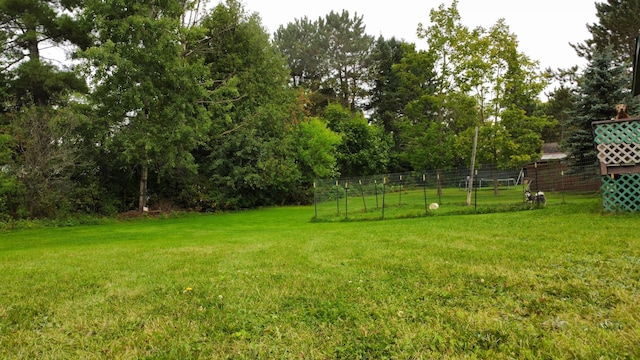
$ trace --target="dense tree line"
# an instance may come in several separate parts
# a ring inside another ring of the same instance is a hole
[[[540,71],[537,62],[518,50],[517,39],[503,19],[487,29],[464,27],[455,0],[450,7],[440,6],[432,10],[427,23],[418,25],[418,35],[427,45],[426,51],[400,40],[368,36],[363,17],[342,10],[317,19],[297,18],[271,35],[264,31],[258,14],[249,12],[238,0],[227,0],[212,7],[203,0],[134,0],[0,0],[0,219],[54,217],[85,213],[111,214],[130,210],[174,206],[203,212],[309,201],[314,178],[352,176],[420,169],[443,169],[469,164],[473,129],[480,128],[479,162],[492,162],[501,167],[520,166],[539,157],[543,141],[562,141],[570,151],[590,156],[584,149],[590,145],[588,122],[609,116],[616,101],[632,103],[624,82],[630,70],[629,47],[637,30],[638,1],[613,0],[597,4],[599,23],[588,26],[594,38],[573,47],[591,62],[583,74],[577,68]],[[539,98],[552,76],[562,81],[544,104]],[[45,48],[67,49],[67,60],[49,59]]]

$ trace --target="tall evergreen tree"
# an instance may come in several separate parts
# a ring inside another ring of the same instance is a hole
[[[366,34],[366,28],[363,22],[363,17],[355,13],[352,19],[348,11],[344,10],[339,14],[331,11],[325,18],[320,20],[319,30],[327,50],[329,70],[323,86],[326,90],[331,89],[340,103],[353,111],[362,109],[367,99],[370,82],[367,69],[368,62],[373,43],[373,37]]]
[[[319,90],[322,77],[326,72],[327,63],[325,47],[321,45],[321,40],[317,21],[311,21],[306,17],[295,20],[285,26],[281,25],[275,33],[273,43],[280,51],[284,56],[287,61],[291,74],[291,82],[294,87],[301,86],[314,92]]]
[[[78,45],[81,49],[89,45],[90,26],[75,16],[83,4],[83,0],[0,0],[0,40],[2,47],[0,53],[0,72],[6,73],[8,100],[20,106],[26,104],[47,105],[54,101],[58,101],[61,94],[71,91],[87,91],[86,82],[71,70],[57,68],[50,59],[45,59],[42,54],[42,46]]]
[[[355,14],[352,18],[347,10],[340,13],[332,12],[312,23],[305,18],[278,29],[274,36],[274,42],[285,57],[290,67],[293,84],[304,86],[310,93],[310,103],[308,107],[312,115],[319,115],[328,104],[335,101],[354,112],[363,108],[368,101],[368,90],[371,85],[368,68],[368,63],[374,40],[372,36],[366,34],[362,16]]]
[[[405,56],[405,52],[415,52],[415,46],[410,45],[394,38],[387,40],[380,36],[375,43],[369,68],[373,82],[370,101],[366,108],[371,111],[371,117],[370,121],[382,125],[386,133],[395,133],[398,129],[397,120],[399,113],[406,104],[406,100],[401,93],[401,80],[397,73],[393,71],[394,66],[400,63]],[[394,139],[398,145],[398,139]]]
[[[630,93],[625,86],[627,82],[624,67],[617,64],[612,51],[606,49],[602,51],[595,51],[583,75],[578,82],[576,105],[575,111],[569,118],[567,131],[568,135],[564,146],[567,151],[569,164],[574,172],[586,174],[595,174],[597,160],[597,153],[594,143],[594,134],[592,128],[592,122],[610,119],[615,115],[615,105],[629,98]]]
[[[592,36],[592,39],[587,39],[584,43],[572,45],[580,55],[588,59],[596,53],[600,53],[606,50],[612,52],[613,60],[619,63],[626,63],[629,67],[634,56],[635,42],[636,37],[640,35],[640,0],[608,0],[600,2],[596,2],[596,15],[598,19],[598,23],[590,24],[586,26]]]
[[[89,159],[79,152],[79,145],[83,140],[76,131],[84,119],[71,104],[72,94],[88,92],[85,79],[69,66],[64,67],[44,50],[54,48],[61,53],[63,48],[74,50],[88,46],[90,26],[78,15],[84,0],[0,0],[0,122],[4,139],[8,139],[10,156],[0,160],[0,168],[4,168],[0,187],[4,187],[1,193],[10,192],[13,196],[7,209],[12,216],[57,216],[60,209],[73,210],[70,204],[83,202],[78,198],[71,200],[83,181],[91,174],[76,172]]]
[[[370,104],[366,108],[371,111],[370,122],[381,126],[384,130],[393,140],[393,145],[391,149],[389,171],[398,172],[409,170],[411,166],[402,155],[404,139],[402,122],[405,117],[408,103],[423,95],[423,92],[429,90],[429,83],[433,74],[432,69],[433,65],[429,56],[422,52],[416,52],[415,45],[399,41],[394,38],[387,40],[381,37],[376,42],[372,56],[369,69],[374,86],[371,90]]]

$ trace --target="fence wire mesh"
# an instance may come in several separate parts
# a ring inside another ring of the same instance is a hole
[[[550,161],[534,163],[518,169],[500,169],[491,164],[479,166],[472,176],[470,169],[466,168],[387,174],[347,178],[319,179],[314,183],[314,219],[323,221],[350,220],[358,219],[369,220],[424,216],[447,213],[490,212],[506,208],[528,206],[528,199],[525,195],[527,190],[536,193],[540,191],[544,192],[548,205],[560,204],[568,201],[573,197],[598,197],[602,182],[596,163],[570,169],[565,161]]]

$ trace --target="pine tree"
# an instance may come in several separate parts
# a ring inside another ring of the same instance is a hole
[[[8,0],[0,2],[0,71],[5,73],[7,91],[5,98],[21,106],[26,104],[49,105],[60,103],[60,96],[66,93],[77,91],[84,92],[88,91],[85,81],[71,70],[57,68],[52,60],[46,58],[42,52],[43,48],[47,48],[73,45],[83,48],[89,45],[90,25],[73,15],[82,5],[82,0],[55,0],[51,1],[37,0]]]
[[[609,0],[595,3],[598,22],[586,26],[593,38],[587,40],[582,44],[572,45],[578,54],[588,59],[593,55],[594,51],[603,51],[609,47],[608,51],[612,52],[615,60],[619,62],[623,62],[629,65],[634,55],[635,39],[640,33],[640,0]]]
[[[587,175],[596,171],[597,157],[597,151],[594,144],[594,133],[592,129],[592,122],[610,119],[615,115],[615,104],[629,100],[630,93],[626,87],[627,81],[624,67],[617,65],[611,51],[595,51],[592,58],[579,82],[576,97],[576,109],[568,121],[568,135],[564,145],[568,153],[569,163],[572,172]]]

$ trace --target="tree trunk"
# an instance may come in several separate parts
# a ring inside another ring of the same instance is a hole
[[[26,21],[26,28],[27,47],[28,51],[29,59],[34,62],[40,62],[39,43],[37,28],[36,22]]]
[[[140,182],[139,205],[139,211],[145,211],[147,204],[147,191],[148,171],[148,167],[147,165],[143,165],[140,178]]]

